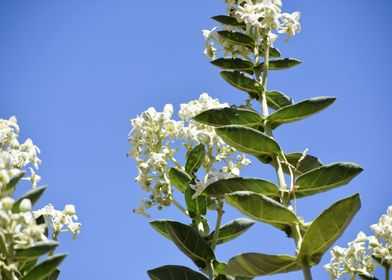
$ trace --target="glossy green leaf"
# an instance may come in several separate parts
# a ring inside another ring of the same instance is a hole
[[[194,198],[193,197],[194,193],[195,195],[195,190],[188,186],[188,187],[185,191],[185,200],[188,211],[189,214],[191,218],[202,215],[205,215],[207,211],[207,197],[203,195],[200,195]]]
[[[318,98],[313,98],[306,100],[300,102],[280,109],[267,117],[267,120],[271,123],[272,127],[276,127],[282,124],[296,121],[301,120],[317,113],[321,111],[331,105],[337,98],[331,97],[316,97]]]
[[[43,193],[45,191],[46,187],[38,187],[30,190],[17,200],[14,204],[12,210],[14,213],[18,213],[19,211],[19,206],[22,200],[24,199],[28,199],[30,200],[32,205],[33,205],[36,203]]]
[[[307,172],[322,166],[322,165],[321,161],[317,158],[311,155],[305,155],[305,157],[303,157],[303,153],[291,153],[289,154],[285,154],[287,161],[291,167],[293,172],[296,176],[299,176]],[[290,172],[287,164],[285,163],[281,163],[284,172],[288,174],[290,174]],[[276,167],[275,163],[274,166]]]
[[[245,60],[238,58],[219,58],[209,62],[212,64],[220,68],[229,70],[242,71],[252,74],[254,65],[251,61]]]
[[[207,186],[203,192],[203,193],[213,197],[224,196],[228,194],[240,191],[248,191],[256,193],[265,195],[272,198],[279,198],[279,190],[277,186],[273,183],[265,180],[252,178],[244,178],[238,177],[236,178],[222,179],[215,182]]]
[[[204,162],[206,154],[206,152],[205,148],[203,144],[199,144],[194,148],[189,153],[187,156],[187,162],[186,160],[185,170],[187,174],[194,174],[197,172]]]
[[[230,108],[225,108],[211,109],[203,112],[194,117],[195,120],[201,123],[212,126],[240,125],[250,127],[257,127],[262,124],[263,118],[255,111],[247,108],[243,108],[229,107]]]
[[[265,196],[250,192],[238,192],[236,193],[227,195],[226,198],[227,202],[234,207],[244,214],[258,221],[264,222],[285,231],[287,233],[293,224],[297,222],[297,218],[295,214],[286,207],[278,202],[272,199]]]
[[[25,175],[25,171],[18,171],[9,181],[4,191],[6,192],[14,189],[15,187],[18,183],[23,177]]]
[[[298,65],[302,63],[303,62],[293,58],[280,58],[282,59],[270,60],[269,63],[269,70],[282,70],[291,68]],[[260,63],[256,68],[257,69],[260,71],[263,71],[264,67],[264,63]]]
[[[267,91],[266,94],[267,102],[269,107],[275,110],[278,110],[283,108],[284,107],[294,104],[293,100],[291,98],[284,94],[278,91]]]
[[[239,218],[225,224],[221,227],[219,231],[219,235],[217,240],[217,244],[222,244],[234,239],[238,237],[248,230],[249,228],[255,224],[255,222],[249,219],[243,218]],[[206,238],[208,242],[212,242],[215,231],[214,231]]]
[[[195,231],[189,226],[178,222],[172,221],[166,221],[166,230],[169,235],[171,239],[180,250],[192,260],[200,267],[205,267],[206,263],[210,262],[215,259],[214,253],[206,241]]]
[[[349,224],[361,206],[359,194],[346,198],[337,202],[324,211],[322,214],[313,221],[303,237],[302,243],[298,255],[298,259],[307,261],[312,266],[317,265],[320,261],[322,256],[329,248],[343,233],[345,229]]]
[[[324,192],[349,183],[356,176],[363,171],[363,168],[353,163],[336,163],[334,164],[326,165],[312,170],[298,177],[294,185],[297,186],[296,193],[297,198],[308,196],[319,193]]]
[[[249,36],[243,33],[224,30],[225,31],[218,31],[217,34],[226,41],[232,44],[247,47],[253,50],[253,49],[255,45],[255,41]]]
[[[192,179],[187,173],[179,169],[172,167],[169,171],[169,177],[171,184],[175,186],[180,192],[184,193],[185,191]]]
[[[66,254],[61,254],[49,257],[45,260],[37,265],[25,275],[21,278],[19,279],[22,280],[42,280],[51,275],[52,272],[56,270],[58,266],[59,266],[66,256]]]
[[[148,275],[149,276],[151,280],[205,280],[209,280],[204,275],[194,271],[184,266],[166,265],[168,266],[164,266],[147,271]]]
[[[222,138],[225,143],[235,148],[241,152],[250,154],[256,157],[267,155],[277,154],[281,152],[280,148],[278,144],[274,139],[259,131],[254,129],[242,126],[236,125],[231,125],[229,126],[219,127],[215,129],[217,134]]]
[[[246,92],[253,98],[258,98],[261,93],[263,92],[263,88],[262,85],[255,80],[237,71],[221,71],[220,74],[224,80],[234,87],[241,90]]]
[[[15,252],[15,258],[20,260],[33,259],[37,258],[53,250],[59,245],[58,242],[48,240],[46,241],[40,241],[36,243],[32,246],[27,248],[21,249],[16,249]]]
[[[301,270],[301,267],[295,258],[291,256],[285,255],[269,255],[257,253],[247,253],[238,255],[229,260],[226,270],[228,274],[247,277],[252,277],[270,275],[281,273],[292,272],[292,271]]]
[[[241,28],[245,27],[247,26],[243,23],[239,23],[235,17],[233,17],[225,15],[220,15],[212,17],[212,19],[224,25],[232,27]]]
[[[170,240],[170,237],[166,229],[166,222],[169,220],[155,220],[148,223],[159,233],[166,238]]]

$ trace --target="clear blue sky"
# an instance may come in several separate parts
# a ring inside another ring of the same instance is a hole
[[[131,212],[144,194],[132,179],[136,175],[135,162],[125,157],[128,150],[127,136],[130,129],[129,120],[151,105],[161,109],[165,103],[178,104],[196,98],[203,91],[232,104],[242,102],[244,94],[232,88],[219,78],[218,71],[202,55],[203,45],[201,29],[214,27],[214,22],[208,17],[224,13],[222,0],[206,1],[53,0],[1,0],[0,8],[0,118],[18,116],[23,137],[31,137],[41,149],[43,164],[39,173],[49,187],[39,206],[51,202],[59,208],[70,202],[75,204],[83,226],[79,238],[74,242],[64,235],[60,251],[71,252],[62,267],[62,279],[147,279],[145,270],[167,264],[193,265],[170,242],[157,234],[148,224],[148,220]],[[363,206],[350,227],[338,242],[342,246],[354,238],[359,229],[369,232],[368,228],[392,203],[390,176],[391,141],[390,108],[392,100],[391,71],[391,0],[366,1],[332,0],[328,1],[286,1],[286,11],[301,10],[303,31],[289,42],[278,44],[284,55],[298,58],[306,62],[295,69],[271,74],[270,88],[281,90],[296,100],[323,95],[337,96],[338,100],[331,108],[312,118],[280,128],[276,136],[286,151],[301,151],[307,148],[324,162],[353,161],[363,166],[366,170],[348,186],[299,201],[299,213],[309,221],[334,201],[357,192],[361,192]],[[267,225],[258,224],[241,238],[218,249],[218,257],[224,261],[237,253],[251,251],[294,254],[294,245],[282,233]],[[271,169],[255,164],[246,174],[273,178]],[[173,210],[152,213],[153,218],[177,218],[178,214]],[[264,279],[300,279],[300,274],[293,273]],[[328,279],[320,266],[313,269],[315,279]],[[225,220],[242,215],[232,209]]]

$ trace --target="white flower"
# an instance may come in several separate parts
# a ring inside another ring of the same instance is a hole
[[[27,212],[31,210],[32,206],[32,204],[30,200],[28,199],[23,199],[20,204],[19,207],[20,211],[23,212]]]

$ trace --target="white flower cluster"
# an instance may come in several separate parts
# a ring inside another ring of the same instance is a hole
[[[380,260],[383,264],[388,264],[391,268],[392,264],[392,206],[389,206],[386,214],[382,215],[377,224],[375,224],[370,227],[374,234],[374,238],[372,244],[371,244],[373,248],[375,257]]]
[[[347,275],[352,279],[357,275],[363,275],[371,277],[377,266],[380,265],[391,267],[392,265],[392,205],[387,210],[386,214],[382,215],[377,224],[375,224],[370,227],[374,234],[374,236],[367,236],[362,232],[360,232],[355,240],[348,243],[348,248],[342,248],[336,245],[331,251],[332,257],[329,264],[324,266],[329,273],[332,279],[338,279]]]
[[[17,271],[17,267],[15,263],[10,263],[7,258],[8,254],[13,254],[14,250],[17,249],[26,248],[41,240],[46,240],[45,231],[46,225],[42,224],[38,225],[33,217],[31,210],[31,202],[27,199],[22,200],[19,206],[19,212],[15,214],[12,210],[15,202],[13,198],[7,196],[0,200],[0,271],[3,269],[10,272]]]
[[[169,104],[165,106],[163,112],[157,112],[154,108],[150,108],[146,111],[136,118],[131,120],[132,129],[128,139],[131,145],[131,150],[127,155],[136,159],[138,170],[138,175],[135,179],[145,190],[151,193],[150,197],[143,199],[139,208],[134,210],[135,213],[141,214],[145,214],[145,210],[155,205],[159,208],[170,205],[172,201],[172,194],[171,183],[168,174],[170,167],[174,166],[180,169],[184,169],[175,156],[181,148],[181,144],[188,152],[198,144],[204,144],[207,149],[207,154],[204,166],[206,173],[211,172],[210,177],[217,172],[224,172],[239,175],[239,170],[251,162],[241,154],[234,155],[236,150],[225,144],[215,132],[214,128],[197,122],[191,118],[206,110],[210,109],[228,107],[226,103],[221,103],[216,99],[211,98],[207,93],[202,93],[198,100],[194,100],[180,106],[178,114],[181,120],[177,121],[172,119],[173,111],[173,107]],[[221,163],[221,167],[217,168],[214,164]],[[221,162],[224,162],[223,167]]]
[[[53,229],[53,239],[57,240],[57,235],[61,232],[65,232],[69,231],[73,233],[73,238],[76,238],[80,231],[81,223],[77,222],[78,218],[76,214],[75,206],[71,204],[66,205],[63,211],[56,210],[51,204],[49,204],[43,208],[33,212],[34,217],[37,218],[43,216],[47,222]]]
[[[263,37],[267,37],[269,45],[272,46],[273,42],[277,40],[278,36],[274,32],[285,34],[290,37],[301,31],[301,26],[299,22],[300,18],[300,12],[288,13],[282,13],[282,4],[281,0],[225,0],[228,4],[228,14],[235,17],[239,23],[244,23],[246,27],[246,34],[251,35],[258,32]],[[205,41],[205,47],[204,54],[210,58],[215,59],[215,54],[219,51],[216,47],[217,45],[221,45],[225,52],[224,57],[230,52],[234,58],[237,54],[247,58],[251,52],[249,49],[233,45],[221,38],[217,34],[217,29],[216,27],[211,30],[203,30],[203,34]],[[227,29],[231,30],[231,27],[224,27]]]
[[[351,242],[348,243],[348,248],[343,248],[336,245],[331,251],[332,257],[329,264],[325,265],[324,268],[329,272],[331,279],[340,279],[342,276],[349,275],[350,279],[354,279],[355,275],[362,274],[368,276],[372,275],[376,267],[375,263],[373,262],[371,257],[372,251],[367,245],[369,242],[369,238],[361,231],[357,236],[357,238]]]
[[[8,120],[0,119],[0,191],[4,189],[11,179],[13,177],[20,173],[24,167],[30,164],[37,170],[41,160],[37,157],[40,152],[37,146],[34,145],[31,139],[27,139],[24,143],[19,143],[18,139],[19,135],[19,128],[16,117],[12,117]],[[40,180],[40,176],[35,173],[34,169],[30,167],[31,176],[25,179],[32,181],[32,186],[35,187]]]

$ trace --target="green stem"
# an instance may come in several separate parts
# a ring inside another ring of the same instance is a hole
[[[311,269],[310,265],[306,262],[303,262],[302,267],[303,272],[304,276],[304,280],[312,280],[313,278],[312,279]]]
[[[219,235],[220,228],[223,214],[224,214],[223,207],[224,203],[222,199],[218,199],[217,217],[214,234],[213,239],[211,246],[211,248],[214,252],[216,247]]]
[[[385,273],[385,280],[389,280],[390,278],[390,266],[388,265],[384,265]]]
[[[189,215],[186,209],[177,201],[172,197],[172,203],[184,214],[189,217]]]
[[[214,270],[213,263],[211,262],[209,263],[208,263],[207,267],[209,280],[214,280]]]

